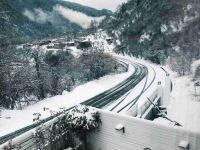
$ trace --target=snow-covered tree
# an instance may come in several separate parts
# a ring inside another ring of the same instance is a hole
[[[53,123],[49,127],[45,124],[40,121],[43,121],[39,118],[42,116],[38,113],[34,113],[34,120],[39,123],[42,123],[41,125],[37,127],[34,135],[36,142],[37,149],[38,148],[44,148],[46,144],[47,145],[50,145],[51,148],[56,149],[61,146],[65,148],[70,147],[81,147],[86,150],[87,150],[87,134],[90,132],[94,131],[100,127],[101,123],[100,115],[98,111],[96,109],[81,105],[79,105],[66,112],[63,108],[61,112],[57,112],[51,117],[57,117],[57,120]],[[81,141],[77,143],[77,139]],[[43,109],[47,111],[47,108]],[[63,141],[60,143],[61,139]]]
[[[92,131],[96,131],[95,130],[100,127],[101,123],[100,115],[99,112],[92,108],[87,107],[82,105],[80,105],[73,108],[73,109],[66,113],[66,119],[73,132],[74,132],[78,135],[80,139],[83,143],[85,148],[85,150],[87,149],[87,133],[88,133]]]

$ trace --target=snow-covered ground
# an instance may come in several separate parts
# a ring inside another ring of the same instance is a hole
[[[170,103],[168,107],[168,115],[171,119],[175,120],[181,124],[186,130],[188,130],[200,133],[200,96],[195,96],[195,93],[194,82],[192,82],[192,76],[193,75],[189,76],[178,77],[177,74],[168,69],[171,75],[173,84],[173,90],[171,94]],[[200,91],[200,89],[198,86],[197,89],[197,95]]]
[[[98,32],[93,35],[89,35],[85,37],[87,39],[85,40],[92,41],[94,43],[94,47],[96,47],[100,49],[103,49],[105,53],[106,52],[113,52],[114,47],[115,49],[115,45],[116,44],[112,43],[109,44],[106,39],[113,39],[109,37],[105,32],[106,31],[102,31],[100,28],[98,31]]]
[[[33,114],[36,113],[40,113],[42,114],[41,119],[50,116],[50,111],[44,111],[43,108],[48,108],[53,111],[59,111],[60,109],[61,108],[66,107],[64,108],[69,108],[82,102],[102,92],[115,86],[127,78],[134,72],[134,68],[130,67],[128,71],[128,72],[120,74],[114,75],[108,75],[103,77],[98,80],[95,80],[79,86],[75,88],[72,92],[65,92],[61,95],[55,96],[51,98],[48,98],[31,106],[30,106],[23,110],[2,110],[1,114],[0,123],[0,136],[2,136],[6,134],[31,124],[33,123]]]
[[[196,87],[196,95],[198,96],[195,96],[195,92],[194,83],[192,80],[193,75],[180,77],[168,67],[164,67],[170,74],[170,78],[171,78],[173,84],[173,88],[172,92],[170,96],[169,104],[167,108],[168,113],[167,117],[174,121],[178,122],[182,125],[184,129],[195,132],[199,132],[200,134],[200,125],[199,127],[200,121],[200,87]],[[125,58],[135,62],[141,63],[148,67],[149,71],[149,75],[147,85],[152,81],[153,73],[152,69],[153,67],[156,73],[156,77],[152,85],[144,94],[140,97],[138,105],[142,105],[147,99],[146,99],[158,85],[158,81],[162,81],[161,82],[164,87],[165,83],[165,79],[166,75],[165,72],[159,67],[163,67],[163,66],[153,64],[150,62],[132,57],[127,56],[123,56],[123,58]],[[125,100],[125,101],[129,101],[135,97],[141,92],[142,88],[144,85],[144,80],[140,82]],[[156,123],[168,125],[174,125],[174,124],[165,119],[159,118],[155,120]],[[194,73],[195,69],[200,63],[200,61],[195,61],[192,65],[192,72]],[[121,100],[118,100],[111,105],[106,108],[108,110],[113,107],[116,103],[120,101]],[[125,105],[125,102],[120,105],[122,106]],[[124,111],[121,112],[124,113]]]
[[[41,113],[43,118],[50,116],[50,111],[43,111],[43,107],[49,108],[54,111],[58,111],[62,107],[68,108],[75,105],[80,103],[98,94],[116,85],[130,76],[134,72],[134,68],[129,68],[129,72],[117,75],[109,75],[93,81],[87,83],[76,88],[70,93],[64,91],[63,95],[59,95],[51,98],[48,98],[34,105],[28,107],[22,111],[18,110],[4,110],[1,112],[0,125],[0,136],[4,135],[33,123],[33,113]],[[170,70],[169,68],[165,67],[170,74],[173,84],[173,90],[170,99],[170,103],[168,107],[168,117],[171,119],[176,121],[182,125],[187,130],[195,131],[196,132],[200,132],[200,126],[199,128],[200,120],[200,96],[194,97],[194,84],[191,80],[192,76],[177,77],[177,74]],[[158,81],[161,81],[162,85],[165,86],[165,72],[160,68],[161,66],[153,64],[149,62],[144,60],[138,59],[128,56],[121,56],[119,57],[125,58],[128,60],[144,64],[149,70],[148,78],[147,80],[146,87],[150,84],[153,79],[154,75],[155,75],[155,80],[145,93],[140,97],[139,101],[138,106],[142,105],[147,99],[152,92],[156,89],[158,85]],[[103,32],[99,31],[96,35],[86,37],[86,39],[92,41],[96,47],[103,48],[106,52],[116,56],[120,55],[118,55],[111,53],[114,47],[114,44],[110,44],[105,40],[109,37]],[[140,94],[144,86],[146,78],[137,85],[120,105],[117,109],[113,110],[116,112],[121,108]],[[163,119],[159,118],[155,122],[163,124],[169,124],[169,122]],[[105,109],[109,110],[118,103],[122,99],[119,99],[111,105],[106,107]],[[81,52],[74,48],[71,53],[77,57]],[[200,62],[196,62],[193,65],[192,71],[197,66]],[[200,88],[196,90],[200,92]],[[153,69],[155,70],[155,74],[154,73]]]
[[[173,88],[172,92],[170,96],[169,104],[167,108],[168,114],[167,116],[171,119],[179,123],[183,126],[184,129],[195,132],[200,132],[200,87],[196,87],[196,95],[198,96],[195,96],[195,92],[194,83],[192,80],[195,69],[199,64],[200,66],[200,60],[196,60],[198,61],[193,62],[191,70],[192,70],[192,74],[190,76],[186,76],[180,77],[168,67],[163,67],[170,73],[170,77],[171,79],[173,84]],[[141,96],[140,101],[139,99],[141,105],[145,99],[148,95],[148,93],[151,93],[153,89],[154,90],[157,85],[158,81],[161,81],[162,84],[165,85],[165,71],[164,73],[162,69],[160,69],[161,66],[153,64],[150,62],[138,59],[132,58],[128,56],[125,57],[135,61],[143,64],[149,68],[150,66],[153,67],[156,73],[156,78],[154,82],[148,91],[147,91]],[[165,119],[158,118],[160,119],[155,120],[155,122],[162,124],[170,125],[174,125]],[[150,73],[150,78],[152,78],[152,73]],[[140,84],[144,85],[145,84],[141,82]],[[150,83],[151,79],[149,79]],[[139,86],[141,85],[136,85]]]

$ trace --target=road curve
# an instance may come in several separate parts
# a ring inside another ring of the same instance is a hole
[[[102,93],[101,94],[94,97],[85,102],[84,101],[84,105],[93,106],[91,107],[101,108],[118,99],[128,92],[133,88],[141,81],[142,81],[147,74],[147,68],[144,66],[138,63],[131,63],[132,66],[135,67],[135,72],[128,78],[127,79],[116,86]]]
[[[86,105],[98,108],[101,108],[118,99],[129,91],[136,86],[139,82],[143,80],[147,74],[147,70],[149,70],[144,65],[137,63],[132,63],[129,65],[133,65],[135,68],[135,72],[129,77],[127,79],[120,83],[116,86],[86,101],[81,103],[82,105]],[[0,144],[2,144],[9,140],[14,138],[42,124],[51,120],[55,117],[60,115],[59,112],[56,116],[52,116],[47,118],[43,120],[39,123],[35,123],[30,125],[11,133],[4,136],[0,137]],[[123,63],[128,64],[126,60],[119,58],[115,58],[117,59]],[[73,108],[72,106],[71,108],[64,110],[67,111]]]

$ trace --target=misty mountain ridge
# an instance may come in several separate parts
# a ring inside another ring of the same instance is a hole
[[[18,40],[35,39],[48,37],[55,36],[59,36],[69,32],[76,32],[89,27],[92,20],[94,20],[97,22],[101,21],[105,16],[112,14],[112,12],[108,10],[102,9],[104,10],[99,10],[89,7],[74,3],[60,0],[5,0],[1,0],[0,5],[0,29],[1,27],[0,34],[1,36],[11,38],[9,39]]]

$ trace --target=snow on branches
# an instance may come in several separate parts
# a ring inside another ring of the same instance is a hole
[[[36,147],[39,149],[43,148],[47,145],[49,145],[53,148],[60,139],[64,140],[63,146],[81,146],[87,149],[87,144],[86,146],[87,140],[87,134],[92,131],[96,129],[101,125],[101,121],[99,112],[93,108],[81,105],[79,105],[66,112],[65,109],[61,109],[63,110],[54,115],[55,119],[49,124],[50,123],[45,123],[36,128],[36,131],[34,135],[36,142]],[[80,143],[73,142],[71,141],[78,141],[73,139],[79,139]],[[38,119],[38,123],[42,120]],[[35,113],[34,116],[36,115],[36,117],[38,113]],[[76,145],[72,144],[76,143]],[[68,143],[67,145],[65,144]]]
[[[81,105],[75,107],[66,113],[66,119],[70,125],[73,131],[74,130],[76,132],[80,132],[82,130],[86,131],[90,131],[95,129],[99,127],[101,123],[100,116],[100,114],[93,108],[88,107]]]

